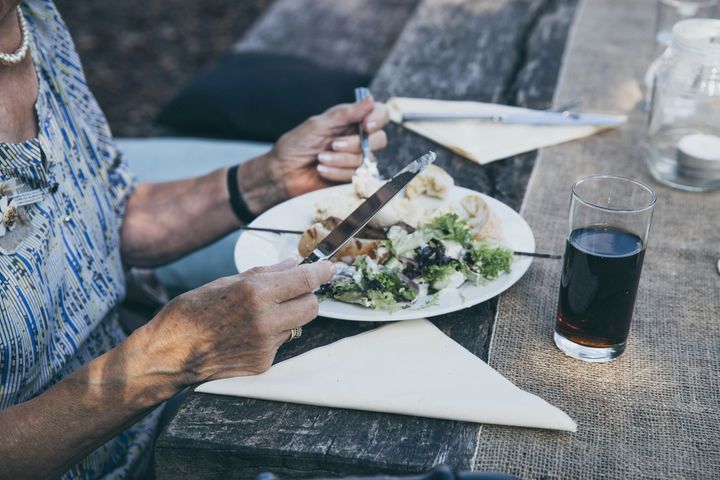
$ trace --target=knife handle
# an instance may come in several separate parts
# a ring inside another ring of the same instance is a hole
[[[315,249],[311,254],[304,258],[300,265],[314,263],[318,261],[323,260],[327,258],[323,252],[318,249]]]
[[[370,92],[368,88],[366,87],[359,87],[355,89],[355,98],[356,102],[360,102],[361,101],[367,97],[370,96]]]
[[[364,129],[362,123],[358,125],[358,129],[360,140],[361,151],[364,158],[367,157],[369,161],[369,154],[370,150],[369,141],[367,134]],[[371,95],[369,89],[365,87],[359,87],[354,90],[356,103],[360,102]]]

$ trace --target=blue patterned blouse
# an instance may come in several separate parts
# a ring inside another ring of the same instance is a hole
[[[0,410],[33,398],[81,366],[122,342],[126,337],[118,322],[117,307],[125,295],[124,276],[119,249],[119,231],[126,202],[134,183],[118,156],[107,122],[89,89],[75,48],[67,28],[51,0],[26,0],[20,6],[30,28],[32,53],[39,83],[39,93],[36,106],[39,130],[38,138],[18,144],[0,143],[0,186],[16,181],[31,189],[56,186],[40,202],[24,207],[24,224],[0,241],[0,330]],[[64,478],[134,477],[144,468],[154,437],[160,410],[158,409],[98,449],[65,474]],[[13,234],[18,240],[16,245],[9,241]]]

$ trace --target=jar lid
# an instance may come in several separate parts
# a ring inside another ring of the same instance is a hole
[[[702,178],[710,178],[715,179],[720,178],[720,137],[712,134],[701,134],[697,133],[684,136],[679,141],[677,145],[677,165],[678,173],[685,177]]]
[[[683,50],[702,55],[711,57],[715,60],[720,61],[720,19],[699,18],[701,19],[690,19],[681,21],[675,24],[672,30],[672,39],[673,45]]]

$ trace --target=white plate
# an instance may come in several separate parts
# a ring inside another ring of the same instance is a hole
[[[393,321],[432,317],[456,311],[478,304],[498,295],[518,281],[530,266],[532,259],[528,257],[516,257],[511,272],[478,287],[467,283],[458,289],[441,292],[435,301],[430,302],[430,297],[419,297],[410,308],[389,312],[331,300],[321,302],[319,312],[320,316],[338,319],[360,321]],[[298,235],[245,231],[239,238],[234,251],[235,263],[240,272],[256,266],[270,265],[297,254]],[[352,185],[342,185],[313,192],[294,198],[274,207],[257,218],[250,226],[258,227],[303,230],[311,225],[316,202],[323,197],[343,194],[352,190]],[[480,194],[487,202],[491,209],[501,222],[504,236],[504,245],[514,250],[534,252],[535,240],[529,225],[513,209],[493,198]],[[437,206],[445,202],[458,202],[466,195],[479,193],[462,187],[455,187],[444,201],[423,197],[418,200],[424,206]]]

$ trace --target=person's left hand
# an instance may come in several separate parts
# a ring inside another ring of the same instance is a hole
[[[384,104],[374,102],[370,97],[359,103],[337,105],[319,115],[311,117],[300,125],[282,136],[268,154],[241,165],[238,171],[240,190],[251,212],[259,213],[284,200],[305,193],[339,183],[350,182],[355,171],[362,163],[357,126],[360,122],[368,134],[372,151],[387,146],[387,137],[382,128],[389,122],[389,113]]]

